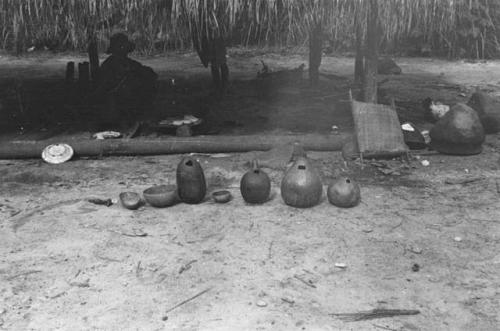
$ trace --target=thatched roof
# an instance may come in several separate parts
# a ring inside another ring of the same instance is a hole
[[[306,42],[310,26],[320,21],[324,24],[325,30],[335,42],[346,48],[353,37],[356,23],[365,24],[367,0],[82,0],[1,0],[0,5],[0,16],[1,32],[0,47],[9,48],[20,43],[27,47],[32,39],[55,38],[64,47],[83,48],[89,28],[95,28],[102,39],[106,39],[113,30],[127,30],[139,44],[138,48],[149,52],[160,44],[169,48],[184,48],[190,44],[190,33],[194,24],[202,24],[208,16],[213,16],[217,24],[233,42],[244,44],[262,44],[299,45]],[[415,36],[427,41],[453,43],[460,31],[457,27],[463,26],[477,34],[483,33],[491,37],[490,42],[495,44],[498,33],[494,25],[499,22],[500,3],[496,0],[379,0],[381,22],[383,29],[383,42],[391,42]]]

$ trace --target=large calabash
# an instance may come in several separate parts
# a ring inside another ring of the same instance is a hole
[[[281,184],[281,194],[284,201],[287,205],[299,208],[308,208],[317,205],[321,199],[323,191],[322,183],[319,175],[307,158],[303,157],[298,157],[294,164],[286,172]]]
[[[178,195],[181,201],[190,204],[198,204],[204,200],[206,193],[206,183],[204,173],[202,168],[198,161],[190,157],[184,157],[178,165],[176,175],[178,191]]]

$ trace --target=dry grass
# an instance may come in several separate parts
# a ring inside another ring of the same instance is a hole
[[[88,34],[95,31],[104,48],[110,34],[118,30],[127,31],[137,44],[137,49],[145,53],[161,52],[167,50],[183,50],[191,47],[192,35],[204,30],[202,24],[213,24],[234,44],[249,45],[280,45],[287,46],[304,45],[307,41],[310,28],[313,24],[321,23],[333,48],[339,50],[350,50],[354,49],[355,22],[365,25],[367,0],[1,0],[0,5],[0,47],[5,50],[21,52],[34,45],[46,45],[59,50],[83,50],[86,46]],[[387,50],[399,49],[410,44],[431,44],[434,49],[441,49],[451,55],[464,55],[482,58],[499,55],[497,26],[500,22],[500,3],[495,0],[379,0],[380,14],[383,30],[382,46]]]

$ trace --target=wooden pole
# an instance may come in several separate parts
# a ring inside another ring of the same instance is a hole
[[[310,134],[306,135],[278,135],[258,137],[254,136],[203,136],[180,138],[182,137],[174,137],[166,139],[121,139],[99,140],[66,139],[54,138],[42,141],[14,141],[0,143],[0,159],[40,158],[44,148],[51,144],[58,143],[65,143],[71,145],[76,156],[125,155],[154,155],[196,153],[237,153],[253,151],[266,151],[276,147],[299,142],[306,150],[317,151],[340,151],[346,139],[345,135],[329,135]]]
[[[355,84],[362,84],[364,75],[364,60],[363,37],[363,32],[361,22],[362,20],[358,18],[356,21],[356,51],[354,75],[354,80]]]
[[[88,52],[89,56],[90,70],[90,79],[94,85],[98,79],[99,71],[99,64],[100,66],[99,59],[97,41],[95,34],[92,34],[89,38]]]
[[[89,89],[89,83],[90,79],[89,72],[89,62],[78,63],[78,84],[79,92],[83,94],[87,93]]]
[[[322,27],[321,23],[316,23],[311,32],[309,38],[309,75],[310,83],[314,86],[318,84],[319,80],[319,68],[321,64],[322,56],[322,46],[323,42],[322,31]]]
[[[367,26],[367,34],[365,58],[365,62],[363,88],[363,101],[370,103],[377,103],[377,80],[378,58],[379,27],[378,12],[378,0],[369,0],[369,6]]]
[[[66,85],[72,85],[74,81],[75,75],[75,63],[72,61],[71,61],[67,63],[66,70],[65,81]]]
[[[73,101],[74,93],[75,67],[75,62],[71,61],[69,62],[68,62],[66,66],[65,85],[65,98],[64,102],[66,103],[70,103]]]

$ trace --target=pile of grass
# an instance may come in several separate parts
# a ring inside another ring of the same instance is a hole
[[[0,49],[21,53],[33,46],[46,47],[56,50],[85,50],[89,33],[96,33],[102,50],[113,32],[126,31],[136,43],[138,51],[149,54],[171,50],[186,50],[192,46],[192,33],[204,30],[200,27],[208,22],[216,25],[232,45],[301,46],[307,43],[311,26],[321,23],[331,48],[338,51],[354,50],[356,24],[366,25],[366,9],[368,0],[1,0],[0,5]],[[381,24],[383,28],[381,41],[383,50],[397,52],[426,45],[444,55],[483,58],[497,57],[500,53],[498,40],[500,33],[496,28],[500,23],[500,2],[496,0],[379,0]]]

